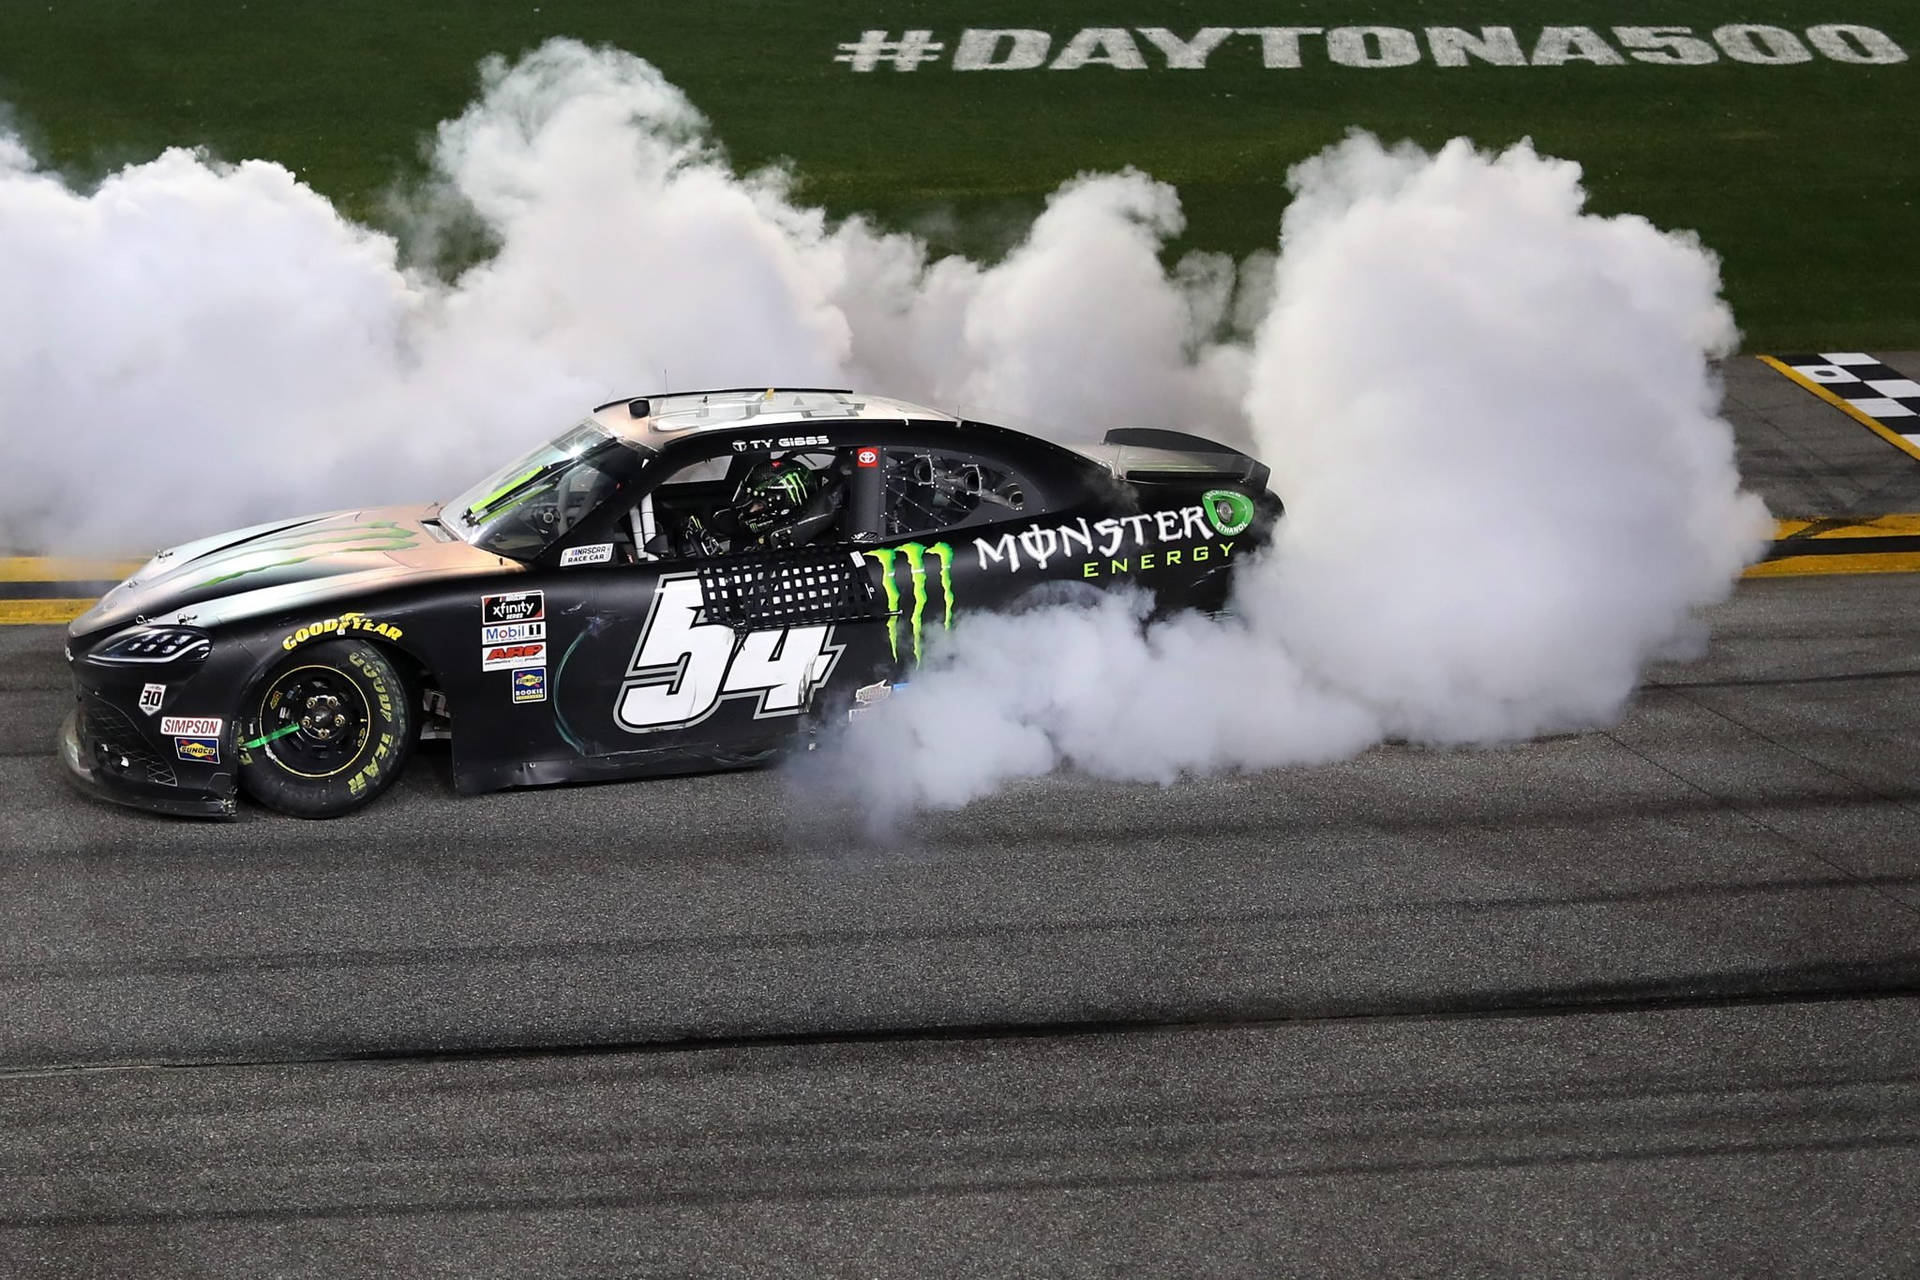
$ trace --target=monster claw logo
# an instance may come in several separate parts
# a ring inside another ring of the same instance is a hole
[[[928,594],[926,561],[930,556],[939,562],[939,579],[944,610],[943,625],[946,630],[952,628],[954,600],[951,572],[953,548],[944,541],[927,546],[913,541],[896,548],[863,552],[880,566],[889,613],[888,634],[891,653],[897,662],[900,655],[901,593],[895,570],[897,564],[904,564],[914,600],[906,622],[910,625],[913,657],[916,663],[921,659],[923,630]]]

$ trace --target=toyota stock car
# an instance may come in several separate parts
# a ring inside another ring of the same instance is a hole
[[[68,649],[77,703],[60,732],[67,772],[95,795],[163,813],[233,817],[242,792],[267,808],[307,817],[337,816],[369,802],[397,779],[421,735],[451,738],[452,772],[459,792],[729,768],[764,762],[809,731],[887,694],[964,614],[1128,584],[1152,591],[1158,610],[1221,608],[1234,571],[1281,513],[1262,463],[1198,436],[1154,428],[1112,430],[1100,444],[1074,447],[878,396],[818,388],[697,392],[618,400],[444,504],[355,510],[272,522],[163,550],[70,626]]]

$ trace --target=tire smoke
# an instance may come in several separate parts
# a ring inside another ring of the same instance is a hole
[[[404,260],[397,235],[350,221],[279,164],[174,150],[78,191],[0,135],[0,546],[124,553],[303,510],[441,497],[605,399],[674,387],[841,383],[1083,440],[1119,425],[1171,425],[1253,445],[1290,509],[1271,550],[1243,573],[1233,618],[1147,621],[1141,600],[963,621],[910,687],[833,748],[833,761],[873,808],[953,805],[1063,763],[1109,777],[1150,779],[1336,758],[1385,739],[1478,744],[1605,722],[1619,713],[1643,669],[1757,555],[1768,528],[1760,501],[1742,492],[1709,361],[1737,341],[1713,257],[1690,235],[1585,213],[1578,167],[1520,146],[1490,155],[1459,139],[1434,154],[1357,135],[1295,168],[1276,255],[1162,257],[1184,222],[1175,191],[1139,172],[1079,176],[1056,191],[1021,243],[997,264],[933,257],[919,238],[801,205],[784,170],[736,174],[688,100],[640,58],[557,39],[515,62],[488,60],[475,104],[436,133],[428,184],[397,204],[415,244],[455,226],[496,250],[449,280]]]

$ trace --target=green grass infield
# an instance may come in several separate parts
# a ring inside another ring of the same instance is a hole
[[[1055,186],[1078,171],[1136,165],[1180,188],[1191,225],[1182,245],[1242,253],[1274,243],[1289,166],[1357,126],[1434,145],[1460,133],[1496,147],[1530,135],[1542,150],[1581,162],[1598,212],[1641,212],[1663,226],[1694,228],[1724,258],[1727,289],[1750,349],[1920,347],[1920,111],[1920,9],[1909,0],[1408,0],[1340,3],[943,0],[859,6],[791,0],[540,0],[539,4],[256,0],[41,0],[11,7],[0,43],[0,101],[41,159],[83,182],[173,144],[203,144],[221,157],[277,159],[355,216],[378,223],[384,194],[419,170],[422,138],[474,96],[481,56],[520,53],[557,34],[625,48],[652,60],[708,114],[737,165],[789,158],[802,178],[801,196],[840,214],[860,210],[976,256],[1000,252]],[[1870,28],[1906,57],[1840,32],[1834,24]]]

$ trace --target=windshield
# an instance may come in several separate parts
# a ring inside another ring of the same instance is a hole
[[[649,450],[618,438],[590,417],[549,443],[506,465],[445,504],[440,520],[469,543],[499,555],[520,559],[534,558],[593,511],[652,454]]]

